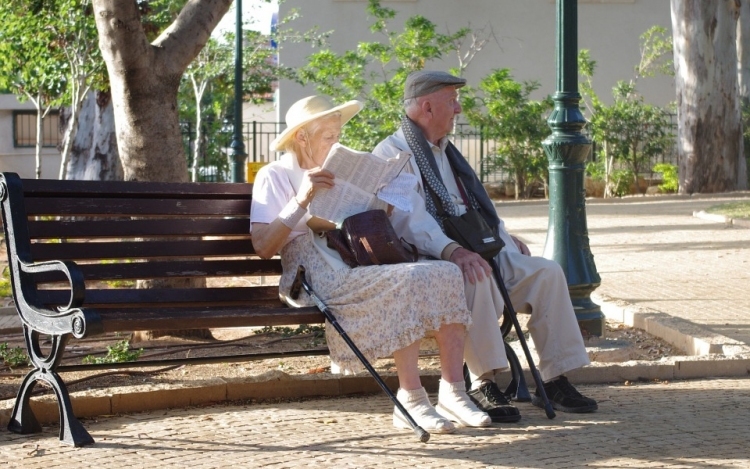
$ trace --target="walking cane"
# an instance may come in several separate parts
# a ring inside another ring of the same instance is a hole
[[[310,285],[307,281],[305,274],[305,267],[300,265],[290,291],[290,297],[294,299],[298,298],[301,286],[305,290],[315,303],[317,307],[324,315],[328,321],[336,330],[361,362],[392,401],[405,418],[420,441],[424,443],[429,440],[430,434],[419,426],[385,383],[376,371],[362,354],[338,322],[333,314],[330,310],[315,293]]]
[[[489,262],[491,266],[497,283],[503,299],[507,308],[522,347],[530,369],[538,390],[543,400],[545,413],[549,419],[553,419],[556,415],[545,391],[541,377],[533,361],[521,327],[518,321],[517,315],[512,305],[508,292],[501,275],[500,270],[495,258],[491,258]]]

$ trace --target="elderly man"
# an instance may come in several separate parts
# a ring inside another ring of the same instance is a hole
[[[404,98],[405,115],[398,130],[379,144],[373,152],[384,157],[391,157],[405,150],[413,155],[408,167],[420,180],[417,190],[421,199],[411,214],[396,210],[392,218],[395,227],[425,255],[454,262],[464,271],[465,289],[473,323],[469,329],[464,354],[472,383],[469,395],[477,405],[491,416],[494,422],[514,422],[520,419],[519,410],[510,404],[495,383],[495,373],[507,369],[508,365],[498,320],[502,316],[504,305],[487,260],[464,248],[444,234],[443,220],[450,215],[460,215],[471,209],[477,210],[490,226],[497,226],[505,247],[495,258],[515,308],[521,312],[531,313],[528,329],[539,354],[539,368],[545,390],[555,409],[567,412],[592,412],[598,408],[595,401],[580,394],[564,375],[568,371],[587,365],[589,361],[571,302],[564,273],[556,262],[539,257],[532,257],[524,244],[508,234],[490,199],[473,170],[446,136],[453,130],[455,116],[461,112],[457,90],[465,85],[466,80],[444,72],[423,70],[410,74],[406,80]],[[533,405],[544,407],[538,388],[532,397]]]

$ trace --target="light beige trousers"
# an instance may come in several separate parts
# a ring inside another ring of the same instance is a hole
[[[539,257],[526,256],[515,250],[504,249],[496,258],[513,306],[518,313],[531,313],[528,328],[539,357],[538,369],[544,381],[590,363],[577,322],[570,298],[566,278],[560,266],[554,261]],[[508,369],[508,364],[498,320],[503,316],[504,302],[494,279],[486,279],[475,284],[465,281],[465,289],[468,306],[472,313],[472,324],[469,328],[465,347],[464,358],[473,379],[489,371]]]

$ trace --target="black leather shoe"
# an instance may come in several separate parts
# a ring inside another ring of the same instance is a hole
[[[487,413],[495,423],[510,423],[519,421],[521,417],[518,409],[510,404],[505,396],[493,381],[488,380],[484,380],[479,388],[467,391],[467,393],[472,402],[481,410]]]
[[[544,384],[544,389],[554,409],[571,413],[582,413],[593,412],[597,410],[598,406],[595,400],[581,395],[565,376],[561,376],[553,381]],[[544,408],[544,402],[537,389],[532,397],[532,404],[538,407]]]

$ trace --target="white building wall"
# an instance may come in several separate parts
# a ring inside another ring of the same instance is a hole
[[[384,0],[381,4],[396,10],[398,14],[390,24],[391,30],[401,28],[407,18],[419,14],[434,22],[441,33],[454,32],[466,25],[476,30],[490,24],[498,41],[491,42],[478,54],[465,73],[470,84],[475,85],[493,69],[509,68],[517,81],[538,80],[541,85],[534,98],[554,93],[556,80],[555,49],[556,23],[556,0]],[[640,35],[654,25],[664,26],[671,33],[670,0],[578,0],[578,27],[579,49],[589,49],[597,67],[594,78],[595,91],[607,102],[611,102],[611,90],[618,80],[628,80],[634,77],[634,68],[640,60]],[[335,30],[330,39],[332,50],[339,52],[355,48],[359,41],[375,41],[378,37],[368,30],[373,18],[367,17],[365,0],[286,0],[279,5],[282,19],[294,7],[302,16],[289,25],[300,32],[318,26],[320,31]],[[638,87],[650,104],[664,105],[675,100],[673,78],[661,76],[639,80]],[[287,108],[298,99],[316,93],[314,86],[303,87],[283,80],[280,85],[278,118],[283,121]],[[299,68],[314,50],[307,44],[285,44],[280,52],[280,63]],[[426,68],[446,69],[457,65],[456,57],[446,57],[442,63],[429,63]]]
[[[13,137],[13,110],[34,110],[34,106],[29,102],[20,103],[14,95],[0,94],[0,172],[16,172],[23,178],[36,178],[35,148],[29,147],[15,148]],[[59,151],[55,148],[46,147],[42,149],[41,167],[43,179],[57,179],[59,175],[60,157]]]

